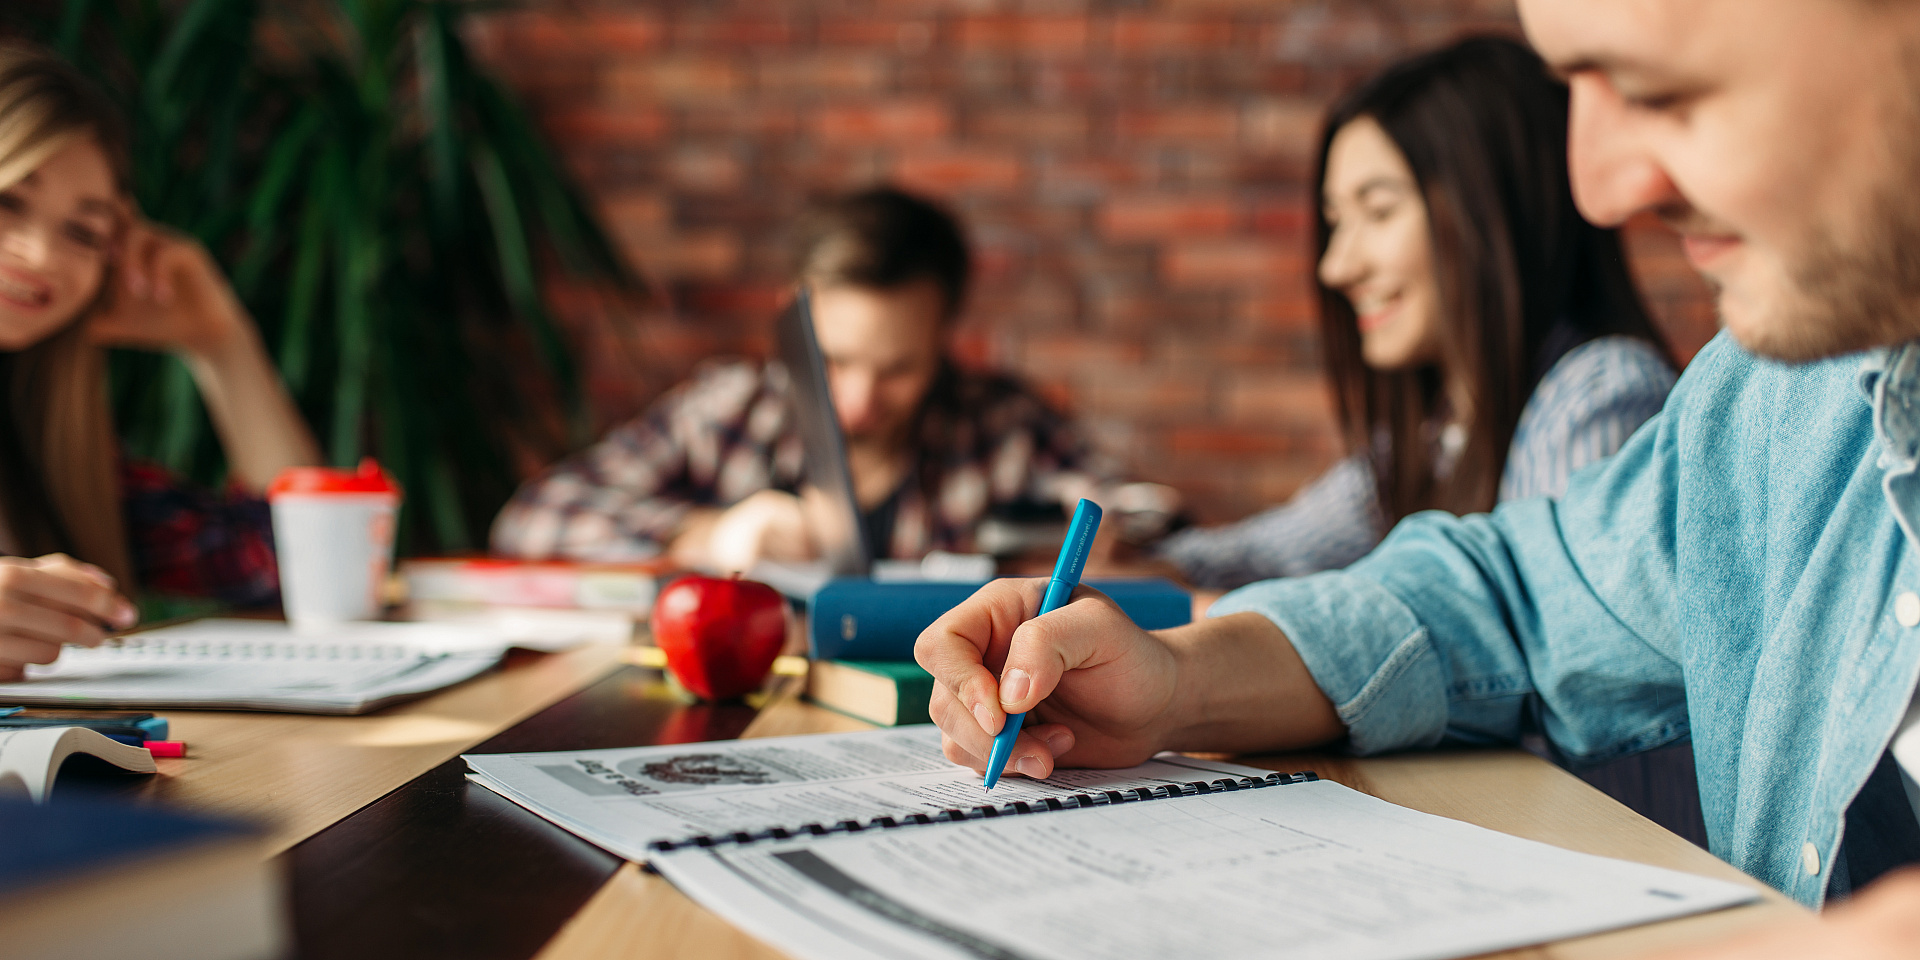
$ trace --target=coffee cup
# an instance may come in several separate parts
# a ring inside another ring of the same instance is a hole
[[[268,496],[272,516],[283,606],[287,619],[297,630],[320,628],[347,621],[376,619],[382,610],[384,586],[392,565],[395,518],[401,499],[400,487],[371,457],[352,470],[320,467],[296,467],[285,470],[269,485]]]

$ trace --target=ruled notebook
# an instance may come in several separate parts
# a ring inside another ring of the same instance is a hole
[[[485,632],[433,623],[359,623],[342,625],[321,635],[295,634],[286,624],[269,621],[212,619],[127,635],[93,648],[67,646],[53,665],[28,665],[24,682],[0,683],[0,703],[98,708],[207,708],[326,714],[356,714],[453,685],[486,671],[503,656],[507,644]]]
[[[467,756],[470,779],[609,850],[651,866],[694,899],[777,948],[800,958],[1037,959],[1190,956],[1198,943],[1216,955],[1341,960],[1437,960],[1523,946],[1729,906],[1758,898],[1753,888],[1634,863],[1575,853],[1396,806],[1306,773],[1278,773],[1166,754],[1129,770],[1061,771],[1043,782],[1009,777],[988,798],[976,773],[945,762],[933,727],[609,750]]]

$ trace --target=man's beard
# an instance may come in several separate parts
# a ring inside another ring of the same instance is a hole
[[[1908,92],[1886,123],[1893,163],[1891,176],[1869,193],[1866,204],[1854,213],[1859,227],[1848,237],[1827,226],[1816,231],[1804,255],[1791,265],[1786,295],[1767,311],[1770,315],[1743,344],[1755,353],[1794,363],[1920,338],[1920,49],[1903,56],[1904,86]]]

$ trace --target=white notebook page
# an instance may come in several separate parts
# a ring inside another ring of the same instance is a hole
[[[1754,889],[1643,865],[1578,854],[1395,806],[1327,781],[979,821],[912,826],[810,839],[684,849],[656,857],[653,866],[693,898],[777,948],[801,958],[1120,960],[1168,956],[1285,957],[1291,960],[1432,960],[1527,945],[1733,905],[1757,898]]]

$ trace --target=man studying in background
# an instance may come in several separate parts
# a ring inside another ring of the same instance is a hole
[[[938,681],[930,707],[952,759],[980,768],[1005,714],[1030,710],[1011,769],[1040,777],[1059,765],[1131,765],[1161,750],[1262,751],[1338,743],[1364,754],[1441,745],[1510,743],[1534,723],[1569,756],[1599,762],[1691,737],[1711,848],[1720,857],[1810,906],[1856,897],[1822,922],[1720,948],[1733,956],[1920,957],[1920,872],[1886,876],[1920,857],[1920,372],[1920,3],[1867,0],[1519,0],[1533,45],[1571,83],[1570,168],[1581,211],[1604,226],[1650,210],[1680,230],[1690,260],[1714,282],[1727,330],[1691,363],[1664,407],[1613,459],[1577,473],[1563,498],[1509,502],[1484,515],[1415,514],[1373,553],[1345,571],[1256,584],[1224,597],[1203,624],[1146,634],[1091,590],[1050,616],[1030,621],[1040,582],[992,583],[922,634],[916,654]]]
[[[978,523],[991,515],[1067,508],[1105,479],[1068,423],[1013,377],[964,371],[947,356],[946,339],[966,297],[971,259],[960,227],[945,210],[907,193],[881,187],[841,198],[812,209],[798,234],[796,280],[811,287],[814,322],[847,452],[862,533],[872,556],[912,560],[936,549],[969,553]],[[492,545],[498,553],[531,558],[612,559],[664,551],[688,566],[741,570],[760,560],[811,560],[819,550],[799,495],[803,456],[785,370],[778,362],[711,361],[641,416],[613,430],[604,440],[525,484],[495,522]]]

